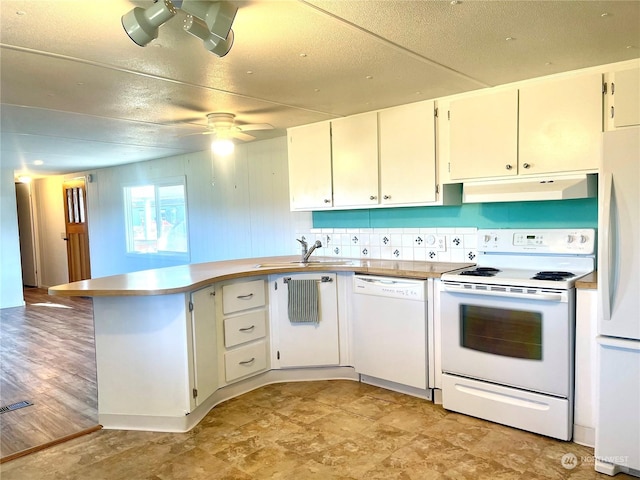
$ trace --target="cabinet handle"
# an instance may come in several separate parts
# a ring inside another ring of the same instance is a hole
[[[389,195],[385,195],[384,194],[383,199],[387,200],[391,199],[391,196]]]
[[[242,295],[238,295],[237,298],[240,299],[251,299],[253,297],[253,293],[249,293],[251,294]]]
[[[239,329],[240,332],[250,332],[255,329],[255,325],[251,325],[250,327],[246,327],[242,328]]]
[[[370,198],[370,200],[376,200],[377,198],[377,196],[372,195],[368,198]]]
[[[327,204],[331,203],[331,200],[329,199],[324,199],[324,203]]]
[[[513,167],[509,164],[507,164],[505,168],[508,170],[511,170],[512,168]]]
[[[610,118],[612,118],[613,119],[615,115],[614,108],[614,106],[611,106],[610,109]]]
[[[244,361],[239,362],[239,365],[249,365],[253,363],[255,361],[255,357],[252,357],[250,360]]]
[[[525,169],[529,169],[530,168],[530,164],[528,163],[524,163],[523,166]]]

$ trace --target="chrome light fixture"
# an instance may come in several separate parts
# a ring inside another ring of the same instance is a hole
[[[219,57],[225,56],[230,50],[233,44],[234,34],[231,28],[238,8],[226,1],[180,0],[173,0],[188,14],[184,24],[184,31],[203,40],[205,48]],[[177,11],[171,0],[156,0],[153,6],[146,9],[136,7],[122,17],[122,24],[129,37],[138,45],[144,46],[156,38],[160,26],[176,15]]]
[[[204,48],[219,57],[224,57],[230,50],[233,44],[234,35],[233,30],[229,29],[228,33],[226,38],[221,38],[209,30],[206,24],[192,15],[187,15],[187,16],[184,22],[184,29],[186,32],[203,40]]]
[[[162,0],[155,3],[151,7],[144,9],[140,7],[136,7],[123,16],[121,20],[124,28],[127,34],[134,42],[140,46],[145,46],[158,36],[158,31],[160,26],[176,15],[177,11],[173,4],[170,0]]]
[[[235,18],[238,8],[227,2],[215,1],[217,2],[207,2],[199,0],[183,0],[182,6],[182,10],[189,14],[202,20],[205,24],[210,33],[223,40],[226,40],[230,33],[232,24]]]

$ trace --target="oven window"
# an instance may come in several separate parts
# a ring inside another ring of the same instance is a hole
[[[461,345],[467,348],[498,355],[510,357],[537,360],[542,360],[542,313],[535,312],[468,305],[461,305]]]

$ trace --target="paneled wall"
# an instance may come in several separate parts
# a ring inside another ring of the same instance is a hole
[[[15,190],[13,169],[0,168],[0,267],[0,308],[20,306],[24,304],[24,299],[22,289],[22,280],[17,215],[16,195]]]
[[[226,158],[215,157],[207,151],[91,171],[92,181],[87,184],[87,194],[92,276],[96,277],[175,265],[181,263],[196,263],[236,258],[291,254],[297,252],[295,237],[297,229],[311,227],[311,213],[291,213],[289,207],[286,137],[236,146],[235,154]],[[186,177],[190,258],[187,262],[154,256],[128,255],[126,249],[123,197],[123,185],[178,176]]]

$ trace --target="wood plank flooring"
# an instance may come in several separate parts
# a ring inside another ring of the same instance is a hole
[[[24,290],[26,306],[0,309],[0,407],[26,400],[34,405],[0,414],[0,459],[4,460],[34,449],[95,428],[98,424],[96,373],[92,299],[88,298],[49,296],[46,289],[28,288]]]

